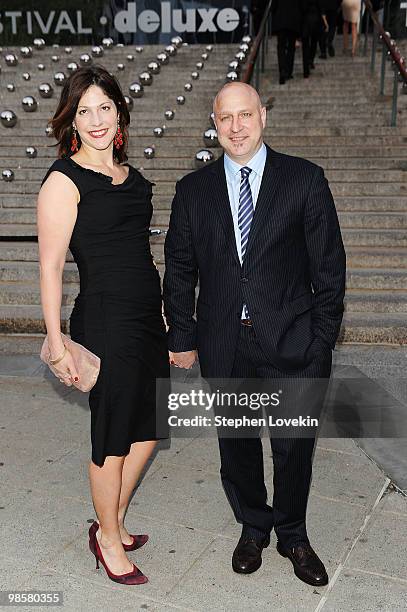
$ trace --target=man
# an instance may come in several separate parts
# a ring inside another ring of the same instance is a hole
[[[279,82],[281,85],[293,77],[293,73],[295,52],[296,41],[301,35],[303,27],[304,0],[273,0],[271,12],[272,12],[272,32],[277,34],[277,46],[279,73]]]
[[[191,368],[198,352],[202,375],[206,378],[275,378],[293,376],[329,377],[332,353],[342,320],[345,279],[345,257],[334,203],[322,169],[308,161],[278,153],[263,143],[266,112],[255,89],[243,83],[227,83],[215,97],[214,110],[219,141],[225,152],[216,162],[184,177],[177,184],[165,247],[164,307],[169,328],[168,337],[171,361],[180,368]],[[240,573],[250,573],[260,568],[262,551],[268,544],[273,526],[278,538],[278,551],[292,561],[296,575],[307,583],[319,586],[327,583],[328,579],[324,566],[309,544],[305,523],[307,499],[310,484],[314,438],[290,439],[271,437],[274,467],[274,488],[273,507],[268,506],[264,477],[261,439],[219,438],[222,483],[237,520],[242,523],[242,534],[232,558],[233,569]],[[199,275],[199,294],[195,317],[195,290]]]
[[[324,28],[320,38],[320,48],[321,52],[320,57],[322,59],[327,59],[327,49],[330,57],[334,57],[335,53],[334,40],[336,32],[339,8],[342,3],[342,0],[321,0],[322,10],[326,17],[328,28]]]

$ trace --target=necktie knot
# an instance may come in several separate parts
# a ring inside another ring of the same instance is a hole
[[[241,176],[242,180],[244,180],[248,178],[252,170],[251,168],[247,167],[242,167],[240,171],[241,172]]]

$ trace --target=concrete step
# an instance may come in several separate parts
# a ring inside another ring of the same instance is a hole
[[[29,355],[39,355],[44,339],[44,334],[7,333],[0,333],[0,355],[22,354]]]
[[[346,250],[347,265],[348,269],[359,268],[384,268],[388,269],[392,268],[401,269],[407,269],[407,253],[406,249],[392,247],[370,248],[366,247],[348,246]]]
[[[407,292],[399,292],[392,294],[387,291],[377,291],[373,292],[367,291],[360,291],[348,290],[345,299],[345,309],[347,313],[360,313],[364,312],[383,313],[404,313],[407,317]]]
[[[381,290],[386,289],[396,291],[407,291],[407,270],[385,269],[348,269],[346,283],[347,289],[356,289]]]
[[[385,212],[381,213],[363,212],[339,212],[339,219],[341,228],[364,229],[407,229],[407,212]],[[36,210],[27,208],[17,209],[6,208],[8,209],[0,209],[0,232],[7,231],[7,226],[14,225],[35,226],[25,228],[31,232],[35,230],[36,218]],[[151,226],[168,226],[170,213],[170,210],[155,210],[152,219]]]
[[[400,345],[407,346],[407,322],[405,313],[399,313],[385,314],[387,313],[345,313],[339,339],[339,343],[349,343],[356,344],[358,343]]]

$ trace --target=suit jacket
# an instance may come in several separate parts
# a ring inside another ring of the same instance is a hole
[[[334,347],[342,321],[345,284],[345,255],[334,202],[322,168],[306,160],[282,154],[267,147],[267,157],[243,264],[239,261],[227,188],[223,156],[213,163],[182,178],[177,184],[165,246],[166,268],[164,279],[164,308],[169,327],[168,338],[170,350],[176,352],[198,349],[202,374],[206,377],[227,377],[231,374],[238,337],[243,303],[247,305],[257,337],[265,354],[272,364],[284,371],[291,371],[305,367],[317,353]],[[195,316],[195,291],[199,276],[199,293]]]
[[[272,19],[271,23],[273,32],[278,32],[282,30],[289,30],[301,34],[303,23],[303,18],[306,7],[307,0],[273,0],[271,12],[272,14]]]

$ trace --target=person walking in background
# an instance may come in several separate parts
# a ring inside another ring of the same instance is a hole
[[[351,52],[352,57],[355,56],[358,40],[358,27],[361,10],[361,0],[342,0],[342,11],[344,23],[343,24],[343,49],[345,54],[348,50],[348,45],[349,23],[351,26],[352,47]]]
[[[279,83],[283,84],[289,79],[293,78],[293,72],[296,44],[297,37],[301,36],[303,20],[303,6],[304,0],[273,0],[272,7],[272,32],[277,34],[277,44],[279,75]]]
[[[305,10],[303,18],[302,41],[303,65],[303,74],[304,78],[308,78],[310,74],[310,69],[315,68],[314,63],[317,46],[323,32],[328,32],[328,23],[323,8],[323,0],[305,0],[304,6]]]
[[[251,8],[250,10],[252,15],[253,27],[253,32],[256,37],[259,30],[260,26],[264,13],[266,7],[268,3],[268,0],[252,0],[251,4]]]
[[[336,33],[338,14],[342,0],[322,0],[322,9],[324,14],[325,14],[328,26],[328,32],[324,27],[320,39],[320,48],[321,52],[320,57],[322,59],[327,59],[327,52],[331,58],[335,56],[334,38]]]
[[[129,111],[118,81],[103,67],[78,68],[66,81],[51,125],[59,146],[59,157],[47,172],[38,196],[38,236],[40,260],[41,299],[51,354],[61,382],[69,386],[79,378],[75,363],[61,336],[60,314],[62,297],[62,277],[68,245],[78,266],[81,287],[70,318],[70,332],[73,339],[100,357],[101,367],[97,381],[90,393],[92,460],[88,466],[93,503],[98,519],[89,528],[89,546],[96,559],[97,567],[102,563],[110,579],[121,584],[135,585],[147,582],[147,578],[128,558],[126,552],[136,550],[146,543],[148,535],[130,535],[123,525],[130,500],[145,465],[156,445],[156,379],[170,377],[165,327],[163,319],[160,279],[152,258],[149,241],[149,225],[152,214],[152,184],[127,162]]]

